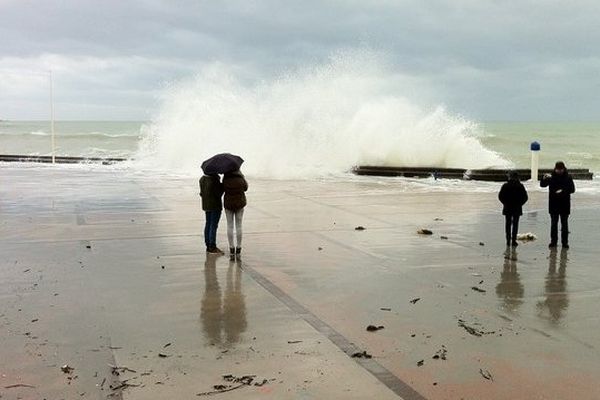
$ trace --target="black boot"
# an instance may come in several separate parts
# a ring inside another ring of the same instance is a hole
[[[241,253],[241,247],[236,247],[235,252],[236,256],[239,257],[240,257]]]

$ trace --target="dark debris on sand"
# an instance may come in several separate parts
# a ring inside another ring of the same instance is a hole
[[[71,374],[73,371],[75,369],[67,364],[64,365],[60,367],[60,368],[63,373],[67,374]]]
[[[479,373],[480,371],[481,376],[488,380],[494,381],[493,378],[492,374],[487,370],[484,370],[480,368]]]
[[[494,334],[496,332],[494,331],[486,331],[480,330],[472,326],[468,325],[467,325],[465,321],[459,318],[458,322],[458,326],[459,326],[466,330],[471,335],[480,337],[484,335]]]
[[[377,326],[373,325],[368,325],[366,328],[366,330],[370,332],[374,332],[385,328],[383,327],[385,326],[381,325]]]
[[[213,390],[207,392],[197,393],[196,396],[207,396],[215,394],[223,393],[232,391],[243,387],[252,386],[260,387],[265,385],[270,381],[267,379],[257,380],[255,375],[246,375],[238,377],[231,374],[226,374],[221,377],[227,384],[221,384],[213,385]]]
[[[372,355],[371,355],[365,351],[361,351],[363,352],[359,352],[353,353],[351,357],[354,358],[364,358],[368,359],[372,358]]]
[[[447,358],[447,350],[444,345],[442,345],[440,350],[436,351],[436,352],[432,357],[432,359],[441,360],[446,360]]]

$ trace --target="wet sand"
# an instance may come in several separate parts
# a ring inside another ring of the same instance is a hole
[[[533,193],[521,223],[521,232],[535,232],[541,239],[507,252],[495,193],[439,193],[407,192],[369,180],[341,183],[324,182],[252,181],[244,224],[244,253],[242,262],[232,264],[227,257],[206,257],[201,234],[203,223],[194,179],[156,177],[119,170],[2,166],[0,176],[2,184],[0,238],[0,393],[3,398],[115,398],[134,399],[199,398],[197,394],[214,391],[214,385],[239,386],[223,379],[222,375],[255,375],[252,380],[264,386],[248,385],[215,396],[220,398],[459,399],[597,399],[600,393],[593,379],[600,373],[597,305],[600,293],[600,275],[597,271],[597,197],[577,193],[571,224],[572,249],[551,251],[546,248],[549,219],[545,211],[546,193]],[[372,354],[371,360],[350,358],[355,349]],[[219,245],[226,249],[225,224],[221,222]],[[432,236],[416,235],[417,228],[431,228]],[[369,324],[385,326],[377,332],[366,332]],[[65,363],[74,368],[70,374],[60,371]]]

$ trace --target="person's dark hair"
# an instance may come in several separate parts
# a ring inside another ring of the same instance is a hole
[[[555,164],[555,169],[561,169],[566,170],[566,167],[564,162],[562,161],[557,161]]]
[[[509,171],[508,175],[508,179],[511,180],[519,180],[519,176],[518,172],[513,170],[514,171]]]

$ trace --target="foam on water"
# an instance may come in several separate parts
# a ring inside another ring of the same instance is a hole
[[[245,158],[244,171],[253,176],[275,178],[304,178],[345,173],[356,165],[420,166],[472,168],[507,167],[510,163],[480,143],[478,125],[461,117],[450,114],[442,107],[424,108],[404,96],[397,74],[377,56],[370,53],[354,52],[335,56],[327,64],[305,68],[267,80],[246,83],[235,69],[219,64],[203,69],[194,77],[174,85],[164,93],[162,108],[151,124],[145,128],[136,158],[140,166],[166,170],[198,172],[201,161],[217,153],[230,151]]]

